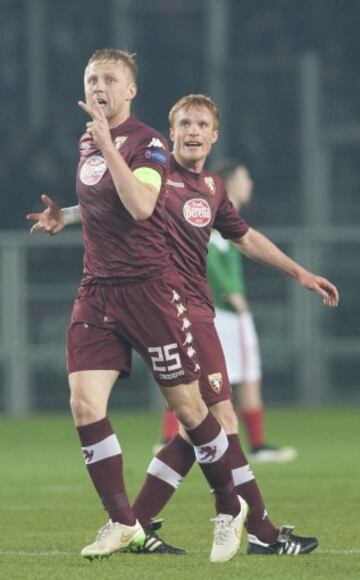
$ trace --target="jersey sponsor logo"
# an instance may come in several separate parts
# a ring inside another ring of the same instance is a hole
[[[158,138],[153,137],[150,142],[147,146],[148,148],[152,147],[160,149],[165,149],[165,147],[161,140]]]
[[[203,227],[207,226],[210,222],[211,218],[211,209],[207,201],[203,199],[199,198],[194,198],[187,201],[184,205],[183,210],[183,214],[187,222],[196,227]]]
[[[205,183],[211,195],[215,195],[216,191],[215,181],[214,181],[213,177],[209,176],[204,178]]]
[[[209,383],[211,387],[215,392],[215,393],[219,394],[221,390],[223,385],[223,382],[222,373],[221,372],[217,373],[209,374],[208,377]]]
[[[124,144],[128,138],[127,136],[119,136],[115,138],[114,143],[115,146],[117,150],[120,150],[121,148]]]
[[[182,182],[177,182],[170,180],[172,179],[167,179],[167,185],[172,186],[178,188],[184,188],[185,186],[186,185]]]
[[[167,157],[166,153],[156,150],[146,150],[145,153],[145,158],[149,160],[155,161],[161,165],[165,166],[167,162]]]
[[[107,169],[106,163],[102,156],[95,155],[90,157],[86,160],[81,168],[79,176],[81,181],[86,185],[91,186],[96,185],[100,181]]]

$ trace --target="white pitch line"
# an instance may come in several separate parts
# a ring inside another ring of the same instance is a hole
[[[323,550],[319,549],[321,550],[317,550],[316,553],[327,554],[336,554],[353,555],[360,554],[360,549],[342,550],[331,549],[325,550],[327,549]]]
[[[32,557],[60,557],[77,556],[78,554],[74,552],[52,551],[45,551],[41,552],[31,551],[10,551],[0,551],[0,556]],[[349,555],[360,555],[360,549],[343,550],[327,549],[329,550],[318,550],[314,553],[314,557],[316,554]]]
[[[74,553],[70,552],[53,551],[43,552],[12,551],[0,551],[0,556],[33,557],[61,557],[74,555]]]

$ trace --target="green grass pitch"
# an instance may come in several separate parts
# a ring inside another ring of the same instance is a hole
[[[250,557],[243,553],[246,543],[244,537],[242,552],[230,562],[218,566],[208,561],[212,537],[212,525],[208,522],[213,515],[212,499],[196,466],[163,513],[166,520],[162,535],[164,539],[188,550],[188,555],[181,557],[122,554],[105,561],[90,563],[79,556],[80,548],[93,540],[97,529],[105,523],[105,516],[89,483],[76,436],[69,416],[42,416],[26,419],[11,419],[3,417],[0,422],[0,530],[0,578],[8,580],[27,579],[31,580],[50,579],[62,580],[83,579],[120,580],[159,579],[282,579],[326,580],[360,578],[360,487],[359,414],[357,409],[340,410],[303,411],[286,409],[269,411],[267,416],[268,440],[298,447],[299,459],[291,464],[259,466],[255,468],[271,516],[278,524],[294,523],[299,534],[317,534],[320,544],[318,550],[307,557]],[[126,477],[130,498],[134,497],[141,484],[159,428],[159,415],[127,413],[110,415],[124,451]]]

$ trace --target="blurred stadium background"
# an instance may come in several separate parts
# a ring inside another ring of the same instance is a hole
[[[246,263],[249,297],[258,326],[263,356],[265,400],[270,403],[309,406],[359,403],[360,367],[360,272],[356,261],[360,248],[360,77],[358,64],[360,51],[360,6],[358,0],[101,0],[0,0],[1,105],[0,214],[0,411],[16,414],[67,408],[64,340],[73,298],[81,275],[82,259],[81,233],[75,229],[55,238],[28,236],[24,214],[40,208],[39,195],[48,191],[60,204],[75,205],[74,178],[77,161],[77,143],[86,119],[75,103],[82,97],[82,73],[88,58],[96,48],[112,46],[136,52],[140,72],[135,114],[167,133],[167,112],[176,99],[188,92],[207,92],[221,106],[221,137],[212,159],[228,156],[243,159],[250,166],[255,182],[255,200],[244,216],[305,266],[332,279],[341,291],[341,306],[334,312],[324,308],[318,298],[298,288],[295,283],[259,266]],[[135,357],[133,377],[113,394],[114,408],[155,408],[160,401],[144,364]]]

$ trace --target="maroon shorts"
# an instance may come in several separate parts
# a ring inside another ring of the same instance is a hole
[[[192,317],[193,332],[196,342],[196,346],[201,372],[199,381],[201,394],[203,399],[208,406],[224,400],[232,400],[232,391],[228,377],[223,350],[216,330],[213,319],[199,319]]]
[[[176,272],[170,271],[165,276],[152,280],[123,285],[118,285],[103,281],[81,286],[73,308],[71,323],[67,333],[68,372],[87,370],[118,370],[122,376],[129,376],[131,369],[131,353],[133,347],[140,353],[150,368],[157,383],[163,386],[172,386],[191,382],[199,377],[199,364],[182,284]]]

